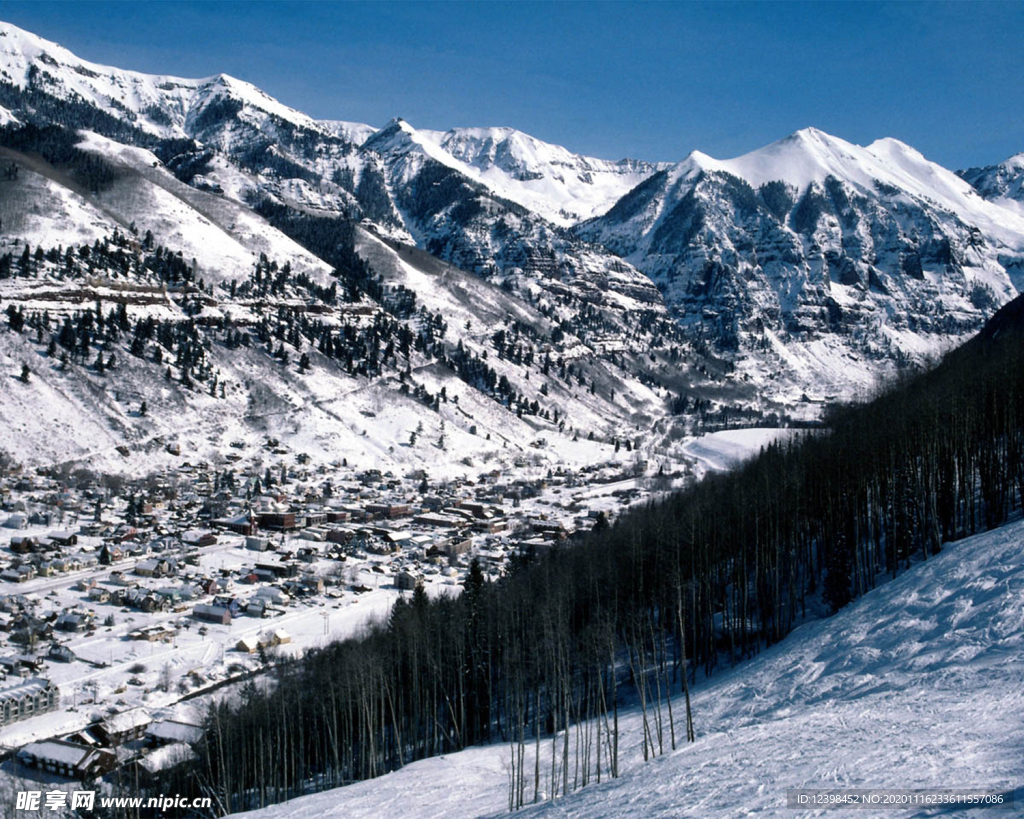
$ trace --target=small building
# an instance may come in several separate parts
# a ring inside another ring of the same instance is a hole
[[[37,768],[66,777],[82,780],[97,778],[115,769],[118,760],[114,753],[106,749],[93,747],[63,740],[45,740],[47,741],[29,743],[17,753],[18,760],[24,765]]]
[[[16,536],[11,538],[10,545],[10,550],[16,554],[27,554],[36,551],[38,547],[38,543],[36,538],[29,536]]]
[[[0,579],[8,582],[21,583],[26,582],[32,579],[36,576],[36,568],[30,564],[23,564],[4,570],[0,575]]]
[[[216,605],[197,604],[193,609],[192,616],[196,619],[208,622],[225,625],[230,624],[232,618],[232,614],[229,608],[224,606]]]
[[[286,630],[282,628],[277,628],[272,631],[268,638],[271,645],[277,646],[291,643],[292,639]]]
[[[135,708],[108,717],[92,728],[93,732],[104,742],[110,746],[116,746],[128,741],[142,737],[152,720],[147,711],[141,708]]]
[[[109,602],[111,598],[110,592],[105,588],[93,585],[93,587],[88,590],[88,600],[101,604],[105,604]]]
[[[47,655],[47,659],[54,661],[68,663],[75,661],[77,658],[73,651],[66,645],[52,643]]]
[[[215,526],[222,527],[237,534],[249,537],[255,535],[257,528],[257,524],[255,516],[250,513],[238,515],[234,517],[220,518],[213,522]]]
[[[182,534],[181,538],[182,542],[189,546],[198,547],[205,547],[217,543],[217,537],[212,532],[199,530],[191,530]]]
[[[151,745],[158,747],[181,743],[191,744],[200,741],[203,736],[203,730],[201,726],[174,720],[164,720],[150,724],[145,731],[145,737]]]
[[[293,530],[297,528],[296,515],[290,512],[285,513],[269,512],[264,512],[259,515],[259,526],[262,528],[277,531]]]
[[[534,532],[544,537],[559,540],[565,539],[570,533],[568,529],[561,522],[555,521],[541,521],[539,520],[532,523],[532,528]]]
[[[494,534],[506,531],[508,527],[508,521],[504,518],[492,518],[476,521],[473,525],[474,531],[489,534]]]
[[[92,624],[93,620],[93,616],[87,612],[81,611],[67,611],[59,615],[54,624],[55,629],[60,631],[76,633],[86,631]]]
[[[151,786],[157,783],[159,776],[182,765],[195,761],[198,757],[197,753],[186,743],[176,742],[158,747],[144,756],[135,763],[135,769],[131,775],[137,777],[140,784]]]
[[[259,650],[260,646],[258,638],[254,636],[246,636],[238,640],[235,647],[236,650],[248,654],[254,654]]]
[[[327,512],[325,511],[314,510],[314,511],[307,510],[305,514],[305,522],[307,527],[312,526],[318,526],[327,522]]]
[[[413,575],[410,571],[400,571],[395,577],[395,585],[397,589],[412,591],[423,584],[423,580],[422,576]]]
[[[125,550],[118,544],[109,542],[104,544],[100,552],[99,559],[99,563],[106,565],[124,560],[125,555]]]
[[[30,525],[35,526],[52,526],[57,516],[52,510],[37,510],[30,516],[29,521]]]
[[[69,547],[77,545],[78,541],[78,534],[70,531],[53,531],[48,536],[49,541],[62,547]]]
[[[139,640],[151,642],[172,639],[177,632],[175,628],[166,624],[159,624],[145,627],[132,631],[127,635],[133,640]]]
[[[253,551],[262,552],[273,549],[269,538],[253,536],[247,536],[245,542],[246,548]]]
[[[413,518],[414,523],[424,526],[429,526],[441,528],[452,528],[463,525],[464,522],[458,518],[438,513],[427,513],[418,515]]]
[[[319,556],[319,552],[317,548],[313,547],[300,547],[296,554],[296,559],[302,562],[309,564],[314,563]]]
[[[393,504],[371,503],[365,505],[364,510],[368,516],[372,516],[391,519],[411,516],[412,512],[411,506],[407,504]]]
[[[326,538],[328,542],[340,544],[347,544],[354,538],[355,534],[352,530],[336,528],[328,531]]]
[[[452,537],[444,539],[439,542],[438,547],[444,554],[450,557],[455,557],[470,552],[472,548],[473,544],[472,538],[461,535],[457,535]]]
[[[263,618],[268,613],[269,603],[266,598],[255,596],[248,601],[245,611],[246,616]]]
[[[263,599],[266,606],[274,605],[278,606],[285,605],[290,601],[290,597],[284,590],[270,586],[259,589],[253,599]],[[254,602],[250,599],[250,605]]]
[[[157,558],[150,558],[139,562],[135,567],[134,573],[140,576],[147,577],[164,577],[173,573],[171,562],[165,559]]]
[[[272,573],[275,578],[286,578],[298,576],[299,570],[298,563],[258,563],[254,566],[257,571],[261,570]]]

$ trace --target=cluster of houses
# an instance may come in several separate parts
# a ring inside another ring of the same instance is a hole
[[[0,473],[0,655],[0,708],[0,726],[60,707],[57,688],[45,678],[45,662],[76,662],[73,638],[113,624],[116,609],[155,615],[181,613],[183,618],[158,617],[123,634],[128,641],[169,642],[191,621],[227,626],[236,618],[272,618],[300,600],[341,597],[345,584],[354,594],[368,591],[348,568],[361,566],[388,578],[398,589],[413,590],[429,575],[444,571],[453,576],[475,554],[495,573],[513,549],[545,549],[593,522],[586,512],[574,519],[525,513],[523,503],[549,484],[573,486],[574,475],[548,475],[546,480],[504,480],[500,471],[483,472],[478,479],[430,486],[422,471],[401,478],[376,470],[311,468],[303,458],[262,472],[244,469],[233,456],[226,470],[184,464],[160,478],[125,486],[86,475],[31,473],[8,467]],[[130,759],[141,777],[188,757],[201,729],[183,723],[153,722],[139,708],[110,716],[81,732],[24,746],[18,756],[22,763],[77,778],[101,775]],[[286,630],[272,626],[234,643],[234,650],[251,655],[292,641]],[[243,545],[252,558],[242,567],[213,569],[204,556]],[[80,594],[77,603],[47,599],[57,587]]]
[[[154,721],[143,708],[135,708],[95,721],[83,729],[64,736],[30,743],[21,748],[16,757],[22,765],[60,776],[83,780],[100,777],[122,766],[130,766],[134,781],[143,781],[170,767],[195,758],[194,744],[202,740],[203,730],[200,726],[176,720]]]
[[[521,545],[543,549],[572,532],[561,521],[525,521],[507,513],[503,504],[511,499],[514,508],[544,483],[519,480],[503,485],[500,471],[484,472],[476,482],[456,482],[431,490],[422,472],[401,479],[377,470],[349,471],[346,480],[304,466],[258,476],[237,468],[220,472],[183,464],[178,476],[121,490],[119,499],[95,481],[72,489],[51,476],[13,471],[0,477],[0,501],[8,530],[10,557],[6,564],[0,551],[0,580],[12,585],[71,572],[78,578],[76,588],[85,594],[84,605],[68,610],[43,612],[37,602],[15,594],[0,596],[0,632],[8,632],[9,641],[33,649],[63,633],[89,632],[97,626],[96,606],[126,607],[143,613],[190,612],[195,619],[224,625],[240,614],[259,617],[272,616],[296,599],[324,594],[332,576],[316,566],[322,561],[344,562],[354,554],[401,556],[392,578],[399,589],[414,589],[428,566],[456,562],[473,550],[497,566],[507,549],[489,552],[490,544],[516,536]],[[199,571],[199,553],[232,536],[243,536],[247,547],[258,555],[241,573]],[[167,629],[137,629],[137,639],[168,639]],[[63,525],[45,535],[13,534],[53,524]],[[74,654],[56,644],[51,659],[72,660]],[[256,587],[253,593],[234,594],[235,583]],[[571,477],[549,476],[548,481],[571,483]]]

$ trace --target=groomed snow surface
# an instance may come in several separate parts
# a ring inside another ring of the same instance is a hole
[[[723,430],[701,436],[690,441],[683,446],[683,453],[695,459],[701,475],[709,470],[716,471],[725,471],[754,456],[763,448],[777,441],[785,442],[799,432],[794,429],[762,428],[744,428],[738,429]]]
[[[1024,795],[1024,521],[946,546],[942,553],[867,594],[835,616],[803,625],[779,644],[733,670],[717,674],[693,691],[697,742],[644,764],[641,757],[639,712],[620,714],[622,777],[522,811],[528,817],[644,817],[830,816],[871,817],[873,810],[803,811],[786,809],[786,788],[1001,788],[1015,793],[1016,809],[985,812],[994,816],[1020,815]],[[507,811],[508,746],[498,744],[419,762],[380,778],[245,814],[252,819],[298,819],[302,817],[459,817],[499,815]],[[886,817],[973,816],[978,811],[887,810]],[[542,743],[542,770],[550,771],[550,742]]]

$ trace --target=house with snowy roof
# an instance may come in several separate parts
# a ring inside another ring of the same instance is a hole
[[[18,752],[17,757],[22,764],[67,777],[82,780],[95,778],[113,770],[117,764],[116,755],[110,751],[63,740],[48,740],[30,743]]]
[[[103,741],[110,746],[116,746],[128,741],[142,737],[147,727],[153,722],[146,709],[135,708],[108,717],[93,728],[93,732]]]

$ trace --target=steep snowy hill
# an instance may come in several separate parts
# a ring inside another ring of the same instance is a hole
[[[109,139],[149,149],[184,183],[246,207],[270,203],[317,215],[363,220],[384,236],[417,245],[458,266],[485,276],[524,275],[554,298],[591,304],[617,324],[622,311],[650,311],[665,315],[661,297],[648,278],[602,248],[586,244],[546,217],[566,225],[573,220],[559,213],[567,208],[591,213],[606,207],[655,167],[637,162],[609,163],[578,156],[518,133],[502,130],[422,133],[398,119],[376,133],[368,126],[338,121],[316,122],[226,74],[200,81],[148,76],[83,62],[57,45],[5,24],[0,59],[2,103],[14,113],[38,125],[57,123],[103,134]],[[178,247],[187,242],[189,230],[174,237]]]
[[[865,816],[871,811],[795,811],[786,807],[786,788],[997,788],[1014,794],[1018,809],[1022,799],[1024,725],[1019,716],[1024,705],[1024,559],[1020,547],[1024,523],[1018,522],[989,533],[946,545],[942,553],[873,591],[833,617],[806,624],[756,658],[699,686],[693,694],[697,741],[643,764],[640,752],[642,724],[638,711],[619,714],[623,775],[550,802],[526,808],[521,815],[602,819],[613,816]],[[244,814],[251,819],[295,819],[301,816],[376,817],[398,812],[410,817],[507,816],[509,747],[498,744],[417,762],[387,776]],[[541,745],[541,775],[546,784],[550,774],[550,742]],[[975,811],[945,807],[941,816],[967,817]],[[903,815],[917,817],[938,815],[932,810],[908,810]],[[532,748],[525,763],[533,771]],[[677,720],[684,704],[675,702]]]
[[[645,312],[617,307],[607,325],[593,314],[581,322],[570,304],[549,302],[540,291],[496,286],[411,247],[391,243],[342,221],[283,218],[292,231],[323,232],[344,247],[346,231],[354,232],[348,256],[326,243],[328,265],[250,209],[180,182],[147,151],[88,133],[76,148],[79,162],[97,157],[110,178],[95,191],[83,188],[72,175],[35,156],[0,148],[0,161],[17,172],[0,178],[0,294],[7,320],[0,331],[0,394],[8,430],[0,449],[19,462],[34,465],[79,461],[104,470],[144,473],[176,461],[167,449],[217,463],[232,440],[248,441],[258,450],[268,436],[327,463],[342,457],[384,469],[430,468],[436,474],[473,474],[477,465],[526,462],[553,467],[613,456],[622,430],[645,429],[665,414],[669,393],[657,386],[669,351],[651,349],[658,322]],[[17,376],[26,363],[32,373],[26,384]],[[419,447],[409,443],[414,429],[421,438]]]
[[[1024,153],[1016,155],[997,165],[979,168],[972,168],[965,171],[959,171],[958,175],[969,183],[985,198],[1002,207],[1024,216]],[[1017,278],[1024,277],[1024,273],[1019,272],[1020,265],[1018,264]]]

